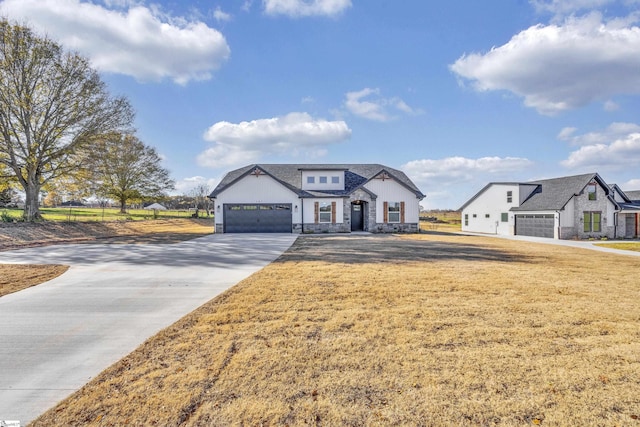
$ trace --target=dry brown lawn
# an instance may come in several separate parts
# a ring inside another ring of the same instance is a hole
[[[303,236],[278,260],[151,339],[40,418],[34,425],[147,425],[170,426],[215,425],[349,425],[353,426],[422,425],[554,425],[640,426],[640,271],[637,258],[541,244],[530,244],[492,238],[436,233],[402,237],[384,236]]]
[[[26,223],[6,224],[0,223],[0,251],[28,247],[67,243],[81,243],[98,241],[111,244],[126,243],[139,243],[170,244],[203,236],[212,233],[213,225],[211,220],[186,219],[119,222],[70,223],[50,222],[30,224]],[[53,279],[66,271],[69,266],[51,265],[22,265],[0,264],[0,297]]]
[[[68,266],[56,265],[28,265],[6,264],[0,264],[0,297],[33,286],[43,283],[61,275],[68,270]]]
[[[640,252],[640,242],[618,242],[614,243],[601,243],[595,244],[598,246],[615,249],[623,250],[627,250],[631,251]]]

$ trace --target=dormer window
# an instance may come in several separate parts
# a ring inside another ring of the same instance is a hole
[[[339,176],[332,176],[331,179],[331,183],[334,184],[338,184],[340,183],[340,179]]]
[[[597,199],[597,195],[596,188],[597,190],[596,183],[592,183],[594,182],[588,184],[587,189],[588,196],[588,200],[595,200]]]
[[[315,177],[313,176],[307,176],[307,184],[314,184],[315,182]]]
[[[327,176],[320,176],[319,179],[319,183],[324,184],[328,183],[327,182]]]

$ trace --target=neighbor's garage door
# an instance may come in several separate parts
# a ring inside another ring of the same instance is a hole
[[[535,215],[515,215],[515,234],[528,236],[541,237],[554,238],[554,214],[537,214]]]
[[[292,223],[291,204],[224,204],[224,233],[292,233]]]

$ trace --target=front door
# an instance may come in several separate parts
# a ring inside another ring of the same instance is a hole
[[[351,208],[351,231],[363,231],[363,205],[358,203],[352,203]]]

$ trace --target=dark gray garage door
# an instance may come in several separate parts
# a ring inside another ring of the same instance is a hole
[[[541,237],[554,238],[554,214],[537,214],[535,215],[515,215],[515,234],[518,235]]]
[[[291,204],[224,204],[224,233],[292,233],[292,223]]]

